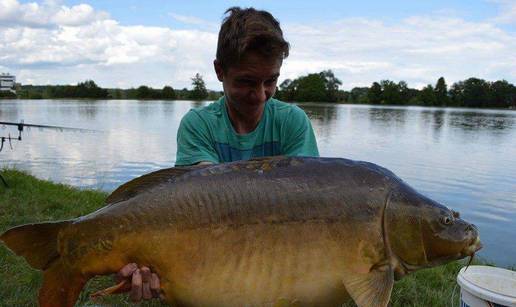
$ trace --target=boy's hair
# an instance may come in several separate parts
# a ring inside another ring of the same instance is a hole
[[[288,58],[289,50],[289,43],[284,40],[282,31],[279,22],[268,12],[254,9],[254,8],[241,9],[240,7],[231,7],[224,13],[229,15],[224,19],[219,33],[216,57],[223,69],[226,70],[231,66],[238,64],[246,52],[253,51],[267,58],[280,59]]]

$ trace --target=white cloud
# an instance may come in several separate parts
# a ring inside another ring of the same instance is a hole
[[[46,1],[41,4],[33,2],[23,4],[15,0],[0,0],[0,25],[4,24],[10,27],[20,26],[23,27],[46,27],[46,28],[58,26],[78,26],[86,24],[96,20],[101,20],[110,17],[106,12],[96,11],[89,5],[85,4],[80,4],[75,6],[69,7],[61,5],[59,1]]]
[[[12,0],[0,0],[0,7],[10,10],[0,11],[0,64],[19,74],[18,80],[22,82],[47,83],[75,83],[90,78],[98,81],[103,86],[116,86],[120,84],[127,86],[137,86],[143,84],[158,86],[169,84],[179,87],[190,86],[190,77],[199,72],[207,77],[212,71],[211,63],[216,44],[216,33],[194,30],[174,30],[164,27],[132,26],[124,26],[109,18],[106,13],[96,11],[88,5],[79,5],[71,7],[62,6],[57,3],[34,4],[21,4]],[[29,6],[33,8],[30,18],[20,13]],[[8,19],[17,21],[7,23]]]
[[[53,22],[59,25],[68,26],[78,26],[90,23],[91,21],[98,20],[106,19],[110,16],[106,13],[102,12],[95,12],[93,8],[86,4],[80,4],[69,8],[62,5],[52,18]]]
[[[489,2],[491,2],[495,3],[499,5],[499,14],[493,20],[498,23],[507,24],[516,24],[516,1],[512,0],[492,0]]]
[[[315,72],[325,69],[332,69],[343,82],[344,89],[359,85],[368,85],[380,79],[407,80],[410,86],[433,83],[441,76],[452,82],[474,76],[493,80],[508,78],[514,82],[516,69],[516,34],[506,32],[492,24],[484,22],[469,22],[449,16],[439,17],[414,16],[395,24],[388,24],[378,21],[355,18],[315,26],[299,25],[286,26],[285,32],[292,45],[291,57],[287,61],[285,67],[289,78],[309,72]]]
[[[200,18],[170,14],[174,18],[197,29],[178,30],[170,28],[133,25],[122,25],[107,14],[84,4],[68,7],[59,2],[29,3],[23,4],[15,0],[0,0],[0,67],[17,75],[20,82],[37,84],[58,83],[76,83],[90,78],[107,87],[148,85],[158,87],[168,84],[176,88],[190,87],[190,78],[198,72],[202,74],[209,88],[221,89],[213,71],[212,62],[215,55],[218,25],[211,25]],[[284,33],[292,46],[291,53],[282,70],[282,78],[295,78],[301,75],[331,68],[343,82],[343,89],[367,85],[382,79],[405,80],[413,87],[435,82],[442,75],[448,83],[474,76],[491,80],[506,79],[515,84],[516,75],[516,33],[505,31],[492,21],[471,22],[444,12],[442,15],[414,16],[395,23],[390,23],[362,18],[351,18],[316,25],[283,23]]]

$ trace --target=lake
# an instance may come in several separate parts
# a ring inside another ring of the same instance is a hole
[[[442,108],[400,107],[308,103],[299,104],[309,115],[315,131],[321,156],[341,157],[372,162],[388,168],[422,193],[461,213],[462,217],[479,227],[484,248],[479,255],[502,266],[516,265],[516,111]],[[13,151],[6,142],[0,156],[0,167],[15,167],[26,171],[40,178],[84,188],[111,191],[124,182],[151,171],[175,165],[176,135],[180,119],[191,108],[205,105],[209,102],[170,101],[42,100],[0,100],[0,120],[93,129],[103,132],[74,132],[32,128],[23,132],[23,142],[13,142]],[[0,127],[0,136],[17,136],[16,127]]]

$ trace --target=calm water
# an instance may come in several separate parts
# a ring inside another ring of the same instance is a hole
[[[485,247],[481,252],[482,256],[501,265],[515,265],[516,259],[516,111],[480,110],[436,108],[357,106],[326,104],[302,104],[302,108],[307,112],[312,121],[322,156],[342,157],[373,162],[388,168],[424,194],[460,212],[465,219],[473,222],[479,227]],[[28,101],[0,101],[0,121],[18,121],[22,119],[27,123],[68,126],[102,130],[104,133],[88,133],[32,129],[23,133],[23,141],[13,143],[14,150],[10,150],[7,143],[0,155],[0,166],[24,169],[38,177],[85,188],[94,188],[110,191],[126,181],[150,171],[174,165],[176,149],[176,133],[180,119],[189,109],[205,104],[182,101],[82,101],[60,100]],[[0,135],[17,134],[14,128],[0,127]]]

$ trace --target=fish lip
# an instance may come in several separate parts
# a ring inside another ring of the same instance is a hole
[[[474,252],[476,252],[481,249],[483,248],[483,246],[482,242],[478,241],[476,248]]]
[[[483,245],[481,241],[479,236],[476,236],[476,237],[473,242],[469,245],[465,247],[462,253],[463,256],[470,256],[474,254],[482,248],[483,248]]]

